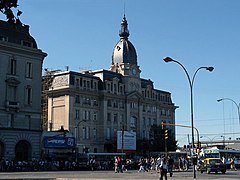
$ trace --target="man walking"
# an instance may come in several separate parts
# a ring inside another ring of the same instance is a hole
[[[167,168],[168,170],[167,162],[166,158],[162,158],[162,160],[160,164],[160,180],[163,180],[163,177],[165,177],[165,180],[167,180]]]

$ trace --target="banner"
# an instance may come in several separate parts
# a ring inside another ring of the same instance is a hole
[[[123,131],[118,131],[117,134],[117,149],[119,152],[123,150],[123,152],[131,152],[136,151],[136,132],[131,132],[127,131],[121,132]],[[123,146],[122,144],[123,142]]]
[[[47,148],[74,148],[75,146],[75,138],[73,137],[57,137],[51,136],[53,137],[48,136],[50,137],[44,137],[44,147]]]

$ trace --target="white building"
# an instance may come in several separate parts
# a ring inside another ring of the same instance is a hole
[[[121,25],[121,29],[119,34],[120,39],[113,49],[112,62],[109,70],[100,70],[80,72],[65,71],[63,72],[50,73],[53,80],[52,85],[49,89],[48,96],[49,96],[48,103],[48,130],[58,130],[61,126],[73,133],[76,138],[77,146],[80,153],[86,150],[89,152],[112,152],[116,151],[117,131],[124,129],[126,131],[132,131],[136,132],[137,142],[141,140],[149,140],[150,136],[150,129],[153,124],[159,125],[163,122],[175,124],[175,111],[176,107],[171,99],[171,93],[155,89],[153,83],[150,79],[144,79],[140,77],[141,71],[137,61],[137,55],[134,45],[128,40],[129,34],[127,21],[124,15]],[[172,131],[175,137],[175,127],[169,127]]]
[[[0,82],[1,86],[0,91],[0,156],[10,160],[14,159],[19,160],[29,160],[40,157],[40,139],[42,131],[41,128],[41,79],[43,59],[48,55],[39,49],[38,49],[35,40],[29,33],[29,26],[20,24],[10,23],[4,21],[0,21]]]

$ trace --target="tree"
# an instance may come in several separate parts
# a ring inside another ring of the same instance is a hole
[[[165,142],[164,130],[165,131],[161,126],[153,125],[151,128],[150,132],[151,132],[150,136],[151,142],[151,151],[160,152],[164,152],[165,150],[165,143],[167,143],[167,150],[170,151],[175,151],[177,147],[177,141],[175,141],[175,138],[172,133],[170,129],[168,129],[168,138]]]
[[[6,17],[6,18],[8,22],[15,23],[21,23],[20,18],[19,20],[19,16],[23,13],[21,12],[23,11],[17,10],[17,14],[16,16],[18,17],[15,17],[14,12],[13,14],[12,8],[17,8],[18,6],[18,0],[0,0],[0,11],[7,16]]]

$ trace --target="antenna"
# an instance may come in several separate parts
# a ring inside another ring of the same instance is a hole
[[[125,14],[125,0],[124,1],[124,16]]]

